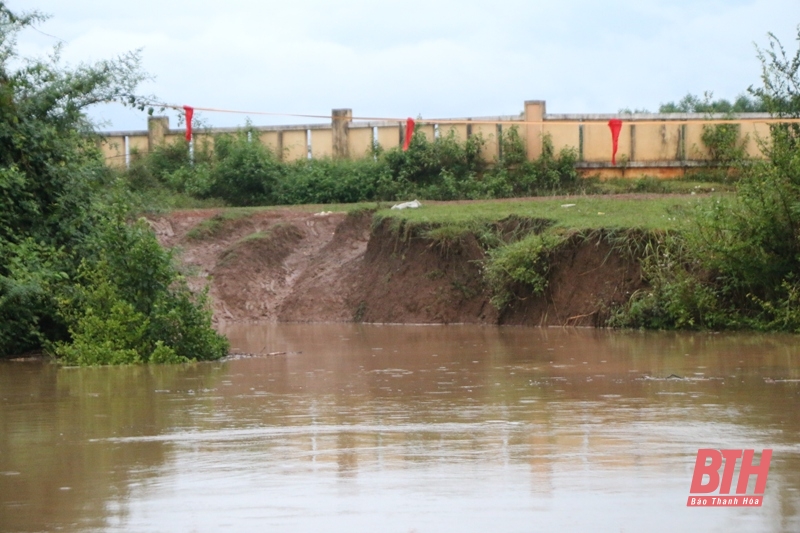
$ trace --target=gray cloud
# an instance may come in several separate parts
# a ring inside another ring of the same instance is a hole
[[[54,16],[40,29],[65,41],[64,56],[69,62],[92,61],[142,47],[145,67],[156,79],[142,89],[170,103],[258,111],[326,114],[334,107],[352,107],[356,115],[440,117],[518,113],[525,99],[545,99],[551,112],[613,112],[623,107],[656,109],[660,103],[707,90],[729,99],[758,82],[760,69],[752,42],[766,45],[766,32],[775,32],[789,49],[794,49],[800,6],[796,0],[612,0],[605,3],[587,0],[541,1],[409,1],[389,3],[361,0],[330,2],[305,0],[292,3],[236,0],[226,2],[188,1],[122,3],[40,0],[35,7]],[[109,107],[95,111],[94,116],[112,121],[112,129],[144,128],[143,114]],[[19,40],[24,53],[44,54],[56,41],[40,33],[28,32]],[[202,114],[213,125],[242,125],[242,115]],[[289,119],[252,116],[256,124],[286,123]],[[27,2],[9,1],[11,9],[28,9]]]

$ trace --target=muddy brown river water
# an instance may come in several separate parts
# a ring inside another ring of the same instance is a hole
[[[286,352],[196,365],[77,369],[32,362],[0,362],[0,531],[117,531],[121,532],[312,531],[460,532],[589,531],[800,531],[800,337],[742,334],[668,334],[593,330],[440,326],[300,325],[272,324],[231,327],[226,331],[234,348],[251,353]],[[774,450],[762,507],[686,508],[698,448]]]

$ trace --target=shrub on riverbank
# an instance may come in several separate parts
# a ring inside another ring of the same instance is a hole
[[[548,199],[437,204],[426,204],[420,209],[377,211],[373,227],[393,227],[400,242],[419,236],[428,241],[426,247],[440,250],[444,256],[472,238],[485,250],[480,273],[493,305],[501,315],[517,312],[527,299],[549,301],[553,272],[576,268],[579,277],[565,282],[570,286],[564,291],[565,279],[561,276],[559,293],[563,303],[564,293],[572,294],[574,287],[604,286],[610,279],[594,279],[606,263],[635,265],[642,256],[643,249],[659,235],[682,228],[698,199],[692,196],[664,196],[659,198],[582,196],[581,197]],[[595,301],[576,301],[576,306],[594,307],[601,321],[606,319],[609,293]],[[617,278],[618,287],[627,286],[628,278],[637,274],[634,265],[629,272],[621,274],[612,267],[605,273]],[[582,260],[596,261],[592,266],[584,266]],[[623,296],[613,296],[615,306]],[[632,280],[629,285],[635,286],[638,281]]]
[[[214,150],[202,149],[192,163],[185,140],[160,146],[148,154],[135,157],[131,167],[122,174],[130,189],[140,194],[159,188],[173,193],[184,194],[199,200],[217,198],[235,206],[266,205],[293,205],[313,203],[350,203],[366,201],[392,201],[411,198],[446,200],[500,198],[546,194],[574,190],[581,183],[574,167],[578,155],[571,149],[556,153],[549,139],[545,138],[543,154],[536,161],[528,161],[523,141],[515,127],[505,131],[502,140],[504,155],[489,166],[479,155],[485,139],[476,134],[461,142],[453,132],[430,140],[421,131],[414,134],[408,152],[397,147],[386,150],[377,146],[368,157],[350,160],[324,158],[282,162],[277,155],[260,142],[256,131],[246,127],[239,132],[214,136]]]
[[[800,332],[800,169],[800,126],[796,122],[772,125],[770,139],[761,147],[769,159],[741,165],[735,196],[727,200],[708,200],[698,206],[693,226],[652,250],[645,260],[652,290],[631,302],[618,317],[616,323],[629,326],[652,327],[728,328],[733,327]],[[790,58],[775,37],[770,35],[770,49],[758,51],[762,64],[763,88],[751,90],[775,117],[800,118],[800,49]]]
[[[226,354],[227,341],[211,330],[210,317],[201,298],[191,296],[172,265],[169,255],[160,248],[151,230],[141,223],[128,224],[129,205],[119,199],[96,143],[97,138],[84,112],[87,107],[99,102],[116,101],[138,106],[134,90],[143,78],[137,54],[128,54],[113,60],[65,71],[59,64],[57,55],[48,61],[20,60],[15,51],[15,34],[44,19],[40,14],[14,14],[0,3],[0,167],[0,356],[45,349],[69,363],[96,364],[218,358]]]

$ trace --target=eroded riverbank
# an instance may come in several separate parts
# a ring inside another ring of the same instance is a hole
[[[372,212],[315,212],[288,208],[235,213],[213,210],[178,211],[150,221],[163,245],[177,249],[193,288],[209,286],[217,325],[251,321],[294,322],[451,323],[594,326],[603,325],[611,309],[626,302],[632,293],[644,285],[638,260],[624,247],[615,246],[606,230],[571,235],[549,259],[546,291],[536,295],[526,286],[516,286],[513,301],[499,310],[492,302],[493,294],[484,272],[487,248],[480,235],[465,232],[453,238],[433,238],[424,226],[405,226],[389,219],[373,220]],[[513,239],[542,228],[537,221],[510,217],[499,221],[490,228],[497,239]]]

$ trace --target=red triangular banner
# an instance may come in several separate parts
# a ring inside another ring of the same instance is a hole
[[[407,121],[406,126],[405,139],[403,147],[403,151],[407,151],[409,148],[412,136],[413,136],[415,126],[415,122],[412,118],[408,118]]]
[[[608,121],[608,125],[611,131],[612,139],[612,164],[616,166],[616,154],[618,150],[618,145],[619,137],[622,126],[622,120],[618,119],[612,119]]]
[[[185,112],[186,126],[186,132],[185,137],[187,142],[191,142],[192,136],[192,121],[193,113],[194,109],[189,106],[182,106]]]

